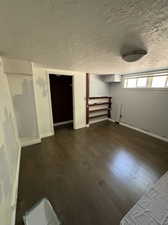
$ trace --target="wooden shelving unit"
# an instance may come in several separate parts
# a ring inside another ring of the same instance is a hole
[[[99,109],[89,110],[89,113],[99,112],[107,110],[111,110],[108,108],[103,108]]]
[[[97,99],[101,99],[110,98],[107,96],[103,96],[101,97],[89,97],[90,100]]]
[[[95,115],[93,116],[89,116],[89,119],[101,117],[108,116],[107,112],[106,114]]]
[[[110,103],[106,102],[101,102],[103,103],[97,103],[89,104],[89,106],[95,106],[104,105],[108,105]]]
[[[113,98],[106,96],[102,96],[100,97],[88,97],[87,102],[87,118],[88,124],[93,119],[104,117],[111,118],[111,106],[112,104],[111,99]]]

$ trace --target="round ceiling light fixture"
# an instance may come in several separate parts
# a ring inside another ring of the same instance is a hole
[[[123,54],[122,53],[122,57],[125,61],[130,62],[134,62],[140,59],[148,53],[146,52],[148,51],[144,50],[138,49],[140,50],[132,50],[127,52]]]

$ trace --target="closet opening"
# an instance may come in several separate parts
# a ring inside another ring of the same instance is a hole
[[[65,75],[49,74],[50,87],[51,95],[51,103],[52,107],[53,123],[54,129],[56,129],[62,127],[68,127],[73,128],[73,77],[69,75]]]

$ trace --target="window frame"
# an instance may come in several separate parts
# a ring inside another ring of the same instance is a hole
[[[167,75],[166,87],[167,89],[168,87],[168,77]]]
[[[168,73],[162,75],[161,74],[151,75],[147,75],[131,76],[127,77],[129,76],[124,77],[123,75],[123,88],[126,89],[130,89],[130,90],[134,89],[138,89],[153,90],[168,90],[168,77]],[[155,77],[159,77],[161,76],[165,76],[167,77],[166,79],[165,86],[163,87],[152,87],[153,78]],[[138,82],[139,77],[140,78],[147,78],[147,80],[146,87],[139,87],[137,86]],[[136,87],[127,87],[128,83],[129,78],[130,79],[136,79]]]

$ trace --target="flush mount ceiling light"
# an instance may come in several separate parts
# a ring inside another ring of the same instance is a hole
[[[132,50],[127,52],[123,54],[122,53],[122,57],[125,61],[130,62],[134,62],[138,60],[143,57],[143,56],[147,54],[147,52],[148,51],[144,50],[138,49],[140,50]]]

